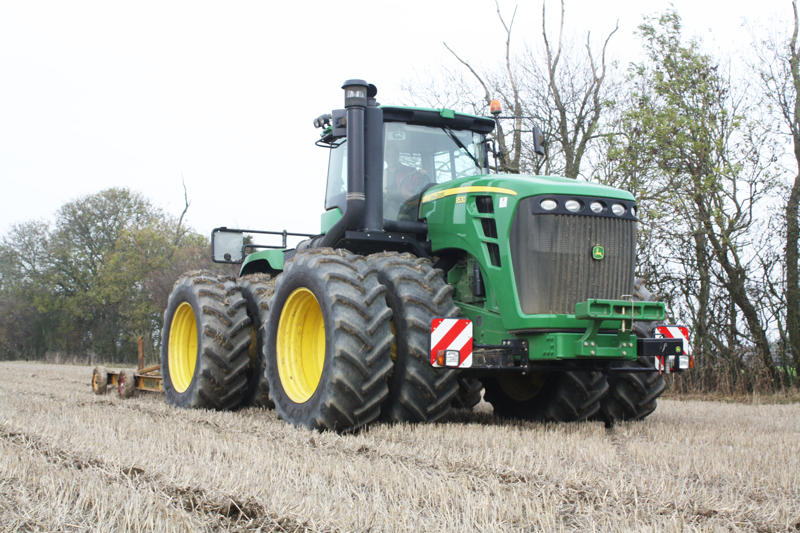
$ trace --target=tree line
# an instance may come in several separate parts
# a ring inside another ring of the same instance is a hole
[[[639,202],[638,275],[667,307],[671,320],[690,326],[696,369],[674,383],[683,389],[735,393],[800,386],[800,298],[798,254],[800,187],[800,50],[797,2],[787,3],[788,22],[779,40],[754,43],[755,59],[735,78],[729,62],[703,51],[702,43],[684,35],[681,18],[674,9],[644,20],[637,30],[644,58],[619,72],[607,52],[619,29],[611,28],[597,41],[571,42],[565,37],[566,11],[562,1],[558,29],[547,26],[547,3],[542,4],[540,36],[520,51],[512,46],[517,12],[496,11],[506,37],[499,65],[482,70],[445,43],[459,65],[413,93],[414,102],[487,114],[490,99],[499,98],[511,118],[498,121],[495,140],[502,154],[499,165],[503,171],[558,175],[598,181],[631,191]],[[174,280],[182,271],[210,267],[207,238],[187,230],[180,217],[168,216],[140,195],[124,189],[110,189],[63,205],[52,224],[35,221],[18,224],[0,241],[0,358],[38,358],[54,352],[110,361],[134,361],[137,337],[142,336],[151,355],[157,352],[163,310]],[[544,158],[533,154],[532,125],[541,126],[547,142]]]
[[[0,359],[35,359],[70,360],[80,362],[136,362],[138,337],[144,337],[146,356],[152,361],[157,358],[163,311],[175,280],[183,271],[211,267],[208,238],[188,230],[183,223],[183,214],[177,218],[165,213],[139,194],[126,189],[111,188],[65,204],[58,210],[53,224],[37,221],[24,222],[13,226],[0,242]]]
[[[672,8],[658,16],[644,18],[637,31],[643,59],[616,70],[607,48],[617,36],[617,26],[593,42],[588,31],[584,42],[567,39],[565,3],[560,2],[559,27],[550,27],[547,8],[554,2],[543,2],[538,38],[513,46],[517,9],[504,12],[496,2],[498,20],[506,36],[498,64],[482,68],[444,42],[458,64],[420,88],[408,89],[414,99],[433,106],[465,108],[486,116],[491,99],[499,99],[508,118],[498,121],[495,140],[502,154],[500,165],[507,172],[562,175],[571,178],[598,181],[631,191],[639,202],[638,274],[668,307],[671,320],[690,326],[697,370],[675,382],[682,387],[702,391],[742,392],[800,386],[800,289],[798,285],[798,204],[800,200],[800,55],[797,2],[786,2],[787,23],[779,39],[753,43],[753,58],[735,75],[730,58],[720,58],[704,51],[701,42],[684,35],[681,16]],[[533,154],[532,127],[537,124],[545,133],[545,157]]]

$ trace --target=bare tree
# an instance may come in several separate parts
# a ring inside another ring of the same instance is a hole
[[[546,52],[549,95],[557,114],[556,129],[556,139],[560,144],[564,159],[564,175],[574,179],[580,174],[581,164],[589,143],[597,137],[597,129],[605,104],[602,100],[602,90],[606,75],[606,52],[609,41],[618,29],[618,24],[607,36],[602,45],[599,65],[597,65],[592,50],[588,31],[585,47],[587,55],[588,69],[579,81],[581,85],[575,84],[574,71],[565,73],[558,68],[562,57],[565,14],[564,0],[562,0],[560,23],[557,45],[554,49],[547,37],[545,3],[542,7],[542,34]]]
[[[599,56],[593,52],[589,32],[586,37],[584,57],[568,54],[564,44],[565,7],[562,0],[560,30],[555,45],[548,36],[544,2],[542,8],[542,23],[543,53],[528,52],[520,59],[512,54],[512,33],[517,14],[516,6],[509,20],[504,17],[497,2],[497,16],[505,32],[504,58],[501,68],[494,72],[482,73],[445,43],[445,47],[468,71],[481,87],[484,106],[488,106],[492,99],[498,99],[513,117],[510,123],[499,120],[495,136],[503,154],[501,161],[505,171],[514,172],[527,171],[562,174],[571,178],[579,177],[588,150],[598,137],[601,118],[607,106],[607,73],[606,52],[609,41],[617,30],[618,25],[605,37]],[[531,144],[523,134],[532,132],[532,123],[540,125],[548,142],[544,159],[540,160],[533,155]]]
[[[514,71],[511,65],[511,34],[517,11],[516,6],[509,23],[505,22],[497,2],[496,3],[498,17],[506,32],[505,55],[505,78],[504,83],[508,83],[508,91],[500,89],[497,83],[491,85],[494,91],[490,90],[488,82],[474,69],[470,63],[463,59],[445,43],[442,43],[460,63],[465,66],[483,88],[485,105],[489,106],[496,93],[503,99],[506,108],[512,108],[514,125],[512,132],[511,146],[509,147],[506,140],[503,124],[498,121],[496,128],[496,138],[500,146],[500,157],[503,170],[516,173],[520,172],[521,140],[522,107]]]
[[[179,245],[182,239],[187,232],[186,228],[182,225],[184,218],[190,206],[190,202],[188,199],[188,193],[187,188],[182,174],[181,176],[182,180],[182,184],[184,195],[184,207],[177,221],[175,231],[175,236],[173,241],[173,245],[175,246]]]

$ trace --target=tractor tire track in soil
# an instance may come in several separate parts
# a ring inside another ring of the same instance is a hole
[[[250,499],[243,501],[230,494],[212,494],[202,488],[189,486],[177,486],[163,479],[159,475],[146,472],[143,468],[133,465],[115,467],[96,457],[88,455],[80,455],[60,448],[36,436],[17,431],[10,430],[5,424],[0,424],[0,438],[14,446],[43,456],[47,462],[61,467],[79,470],[93,470],[103,476],[108,483],[130,483],[137,487],[146,487],[163,496],[164,503],[193,513],[200,513],[207,515],[221,527],[227,529],[235,527],[246,530],[257,529],[286,532],[309,531],[309,523],[296,521],[292,518],[280,517],[270,512],[257,502]]]

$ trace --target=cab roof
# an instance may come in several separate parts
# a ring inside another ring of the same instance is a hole
[[[394,106],[382,106],[384,122],[402,122],[410,124],[445,127],[460,130],[468,130],[478,133],[487,134],[494,130],[495,124],[490,118],[456,112],[449,109],[440,109]]]

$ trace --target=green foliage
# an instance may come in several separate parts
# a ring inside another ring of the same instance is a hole
[[[59,352],[107,361],[135,361],[137,337],[144,336],[149,352],[155,353],[161,326],[161,314],[172,284],[182,270],[209,266],[208,242],[205,237],[183,230],[176,219],[166,215],[140,195],[125,189],[109,189],[66,204],[59,209],[53,229],[41,222],[28,222],[13,227],[0,246],[0,358],[42,358],[48,352]]]

